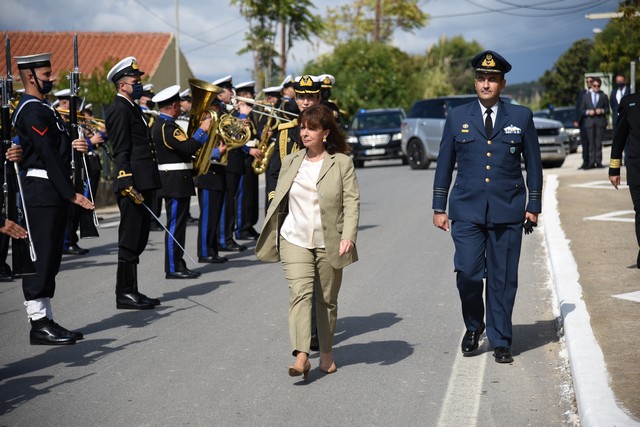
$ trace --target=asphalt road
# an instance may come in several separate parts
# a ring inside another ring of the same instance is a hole
[[[432,226],[430,202],[434,169],[414,171],[395,162],[374,162],[357,171],[361,189],[361,217],[358,244],[360,261],[346,269],[339,300],[339,316],[334,349],[338,372],[326,376],[317,369],[318,355],[313,353],[310,381],[305,383],[286,375],[291,361],[287,324],[288,293],[280,265],[259,263],[251,251],[229,255],[231,261],[221,266],[200,264],[201,278],[193,280],[165,280],[163,270],[163,234],[154,231],[139,267],[140,291],[162,300],[162,306],[150,311],[124,311],[115,309],[116,219],[105,216],[99,238],[80,242],[92,252],[82,257],[64,257],[53,307],[57,323],[85,332],[86,339],[70,347],[30,346],[20,282],[0,284],[0,425],[196,425],[277,426],[305,424],[369,426],[491,426],[495,425],[540,426],[578,425],[570,374],[558,329],[542,233],[524,237],[520,275],[520,286],[514,314],[514,364],[496,365],[484,339],[479,356],[462,358],[458,347],[464,330],[453,272],[453,246],[450,236]],[[195,258],[195,226],[188,227],[187,248]]]

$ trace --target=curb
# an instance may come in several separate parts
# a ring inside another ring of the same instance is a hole
[[[559,183],[557,175],[549,175],[546,179],[543,201],[543,209],[544,215],[543,228],[549,254],[552,280],[554,284],[564,328],[566,345],[568,351],[579,415],[582,426],[640,426],[638,422],[622,411],[616,403],[614,394],[609,384],[609,375],[601,348],[597,342],[590,325],[590,318],[582,294],[577,264],[569,247],[569,243],[561,226],[556,195]]]

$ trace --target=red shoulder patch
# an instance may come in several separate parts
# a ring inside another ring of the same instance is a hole
[[[34,126],[32,124],[32,129],[36,132],[41,136],[44,137],[48,130],[48,127],[47,127],[42,131],[41,131]]]

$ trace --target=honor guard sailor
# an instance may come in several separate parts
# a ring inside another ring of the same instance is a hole
[[[13,125],[17,130],[23,153],[22,169],[26,174],[23,186],[25,205],[31,227],[31,236],[37,259],[34,263],[36,274],[23,277],[22,281],[27,313],[31,323],[30,344],[45,344],[49,345],[72,344],[83,337],[82,333],[67,330],[53,320],[51,300],[54,296],[56,285],[55,279],[60,267],[65,229],[70,202],[87,209],[93,209],[93,204],[83,196],[75,192],[71,177],[71,152],[72,146],[65,122],[57,111],[44,99],[54,86],[49,53],[32,55],[15,57],[26,90],[12,116]],[[87,145],[85,139],[78,139],[73,142],[73,148],[86,152]]]
[[[138,282],[137,267],[148,240],[151,215],[142,203],[149,203],[153,198],[155,190],[161,187],[155,148],[149,132],[148,121],[141,109],[134,101],[139,99],[143,92],[141,77],[144,73],[139,68],[135,57],[130,56],[117,63],[108,73],[107,80],[114,85],[117,93],[106,114],[106,124],[113,147],[113,152],[117,173],[115,187],[117,201],[121,217],[118,232],[118,259],[116,279],[116,308],[121,309],[151,309],[160,304],[158,299],[150,298],[138,291]]]
[[[167,219],[166,227],[184,249],[190,197],[195,194],[192,176],[193,163],[192,158],[207,140],[207,134],[212,118],[205,119],[190,139],[175,121],[181,111],[180,105],[179,86],[175,85],[163,90],[153,97],[153,102],[158,105],[160,113],[154,122],[151,132],[158,156],[158,169],[160,173],[161,188],[157,193],[158,198],[164,198]],[[183,251],[170,236],[165,234],[165,273],[167,279],[185,279],[196,278],[200,276],[199,272],[189,270],[183,258]]]
[[[501,55],[492,51],[485,51],[475,56],[471,62],[475,75],[475,89],[479,100],[451,109],[445,123],[433,187],[433,224],[448,232],[451,219],[451,233],[455,246],[454,264],[457,285],[462,305],[462,315],[466,329],[461,345],[463,356],[471,355],[478,349],[479,339],[486,327],[486,333],[497,363],[509,363],[513,361],[511,350],[512,338],[512,314],[518,283],[518,268],[523,230],[531,232],[541,210],[542,170],[538,139],[530,109],[501,101],[500,94],[506,84],[504,76],[512,67]],[[457,173],[453,187],[449,195],[454,168],[457,162]],[[526,184],[522,174],[521,158],[525,158]],[[484,279],[486,279],[486,323],[485,318]]]

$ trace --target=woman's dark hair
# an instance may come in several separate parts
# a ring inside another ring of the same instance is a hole
[[[301,113],[298,119],[299,123],[304,125],[310,129],[316,129],[329,130],[329,134],[326,139],[325,146],[326,151],[330,154],[340,153],[345,154],[351,151],[347,143],[345,136],[341,130],[331,110],[323,104],[318,104],[308,108]]]

